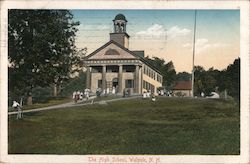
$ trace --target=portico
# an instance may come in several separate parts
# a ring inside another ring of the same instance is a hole
[[[107,90],[107,88],[110,92],[114,86],[116,90],[116,93],[118,93],[122,94],[124,89],[124,88],[129,89],[130,89],[132,93],[141,93],[141,85],[140,80],[141,80],[140,76],[142,73],[142,64],[140,61],[136,60],[108,60],[106,61],[100,60],[98,61],[88,61],[87,64],[87,71],[86,76],[87,80],[87,85],[86,87],[92,89],[90,90],[94,91],[98,88],[101,88],[103,90]]]

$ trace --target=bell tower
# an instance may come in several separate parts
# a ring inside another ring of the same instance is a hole
[[[127,21],[124,15],[120,14],[118,14],[113,21],[114,23],[114,33],[126,33],[126,27]]]
[[[128,49],[129,47],[129,36],[126,32],[126,28],[127,22],[126,17],[122,14],[118,14],[113,21],[114,28],[114,32],[112,33],[110,33],[110,40],[112,40]]]

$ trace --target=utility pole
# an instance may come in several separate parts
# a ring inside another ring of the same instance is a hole
[[[193,51],[192,66],[192,95],[190,96],[194,97],[194,70],[195,72],[194,67],[195,52],[195,48],[196,34],[196,18],[197,12],[195,9],[195,13],[194,17],[195,15],[194,20],[194,31],[193,46]]]

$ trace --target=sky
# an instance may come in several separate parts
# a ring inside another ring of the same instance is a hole
[[[193,45],[194,31],[194,26],[195,10],[142,10],[71,10],[75,20],[80,22],[79,30],[76,37],[76,45],[79,49],[87,47],[87,55],[89,54],[109,41],[109,33],[113,32],[113,20],[117,14],[124,14],[127,20],[127,32],[130,36],[129,43],[129,50],[145,50],[145,56],[162,58],[167,62],[172,61],[177,72],[191,72],[192,68]],[[224,69],[236,59],[240,54],[240,10],[197,10],[196,24],[195,65],[203,66],[206,70],[212,67],[220,70]]]

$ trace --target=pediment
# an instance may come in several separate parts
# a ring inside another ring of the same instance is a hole
[[[109,43],[101,47],[94,52],[88,56],[87,57],[88,60],[90,60],[97,59],[95,60],[104,59],[133,59],[137,58],[136,56],[132,54],[132,52],[120,46],[113,42],[109,42]]]

